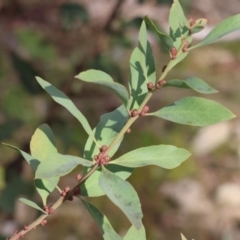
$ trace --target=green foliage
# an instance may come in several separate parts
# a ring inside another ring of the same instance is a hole
[[[217,93],[218,91],[208,85],[207,83],[200,79],[195,77],[191,77],[184,80],[174,79],[166,81],[168,82],[162,87],[174,87],[179,88],[190,89],[195,90],[195,91],[200,93],[207,94]]]
[[[20,198],[19,201],[20,201],[27,205],[40,211],[44,213],[46,213],[43,209],[39,207],[36,203],[26,199],[22,198]]]
[[[129,83],[130,98],[125,87],[115,82],[107,73],[97,70],[89,70],[76,75],[80,80],[105,86],[117,94],[123,104],[112,112],[102,115],[98,124],[93,130],[84,116],[67,96],[49,83],[38,77],[37,81],[44,90],[51,96],[53,100],[67,109],[80,123],[89,136],[86,142],[83,157],[60,154],[57,149],[54,136],[50,127],[45,124],[39,126],[32,137],[30,145],[31,155],[17,148],[7,144],[6,145],[17,150],[24,157],[35,173],[35,186],[43,201],[43,205],[47,205],[47,197],[56,188],[60,178],[70,172],[78,165],[84,166],[83,177],[79,179],[77,184],[69,191],[65,188],[61,193],[61,197],[53,205],[56,209],[65,201],[75,196],[86,197],[97,197],[105,194],[116,206],[120,208],[132,225],[123,239],[115,231],[107,218],[93,204],[81,199],[84,205],[95,220],[101,229],[105,240],[117,239],[122,240],[146,240],[146,234],[142,221],[143,215],[139,198],[132,185],[125,180],[130,176],[135,168],[153,165],[168,169],[176,168],[191,155],[187,150],[170,145],[158,145],[139,148],[126,153],[114,160],[111,159],[120,146],[125,134],[136,120],[141,116],[154,116],[174,122],[184,124],[198,126],[205,126],[232,119],[234,115],[231,111],[214,101],[196,97],[185,97],[152,113],[147,113],[148,109],[147,102],[159,87],[162,91],[166,87],[175,87],[179,89],[191,89],[199,93],[209,94],[218,92],[202,80],[195,77],[190,77],[185,80],[175,79],[169,80],[165,78],[173,67],[184,59],[192,49],[212,43],[227,34],[240,28],[240,15],[236,15],[225,20],[215,28],[198,44],[192,47],[192,34],[201,31],[207,23],[207,19],[199,19],[195,21],[187,20],[178,0],[174,0],[169,15],[170,34],[166,34],[159,30],[147,16],[141,25],[138,40],[138,45],[134,50],[130,59],[130,69],[131,75]],[[155,65],[151,47],[147,37],[146,22],[157,35],[169,53],[170,57],[169,62],[157,79]],[[66,4],[61,7],[60,14],[63,18],[67,18],[71,21],[84,13],[84,9],[74,4]],[[46,212],[34,202],[21,198],[20,201],[44,213],[44,219]],[[15,200],[16,196],[6,191],[5,195]],[[13,204],[12,200],[7,207],[9,211]],[[0,205],[6,205],[0,197]],[[186,240],[185,236],[181,235],[182,240]],[[80,188],[80,192],[74,192]]]
[[[118,83],[115,83],[111,77],[106,73],[98,70],[93,70],[93,69],[81,73],[75,77],[77,78],[84,81],[98,84],[102,85],[108,88],[117,94],[122,101],[125,106],[127,106],[128,98],[129,98],[128,93],[125,87],[122,85]]]
[[[118,240],[122,240],[122,238],[116,233],[106,216],[103,215],[95,206],[88,202],[82,199],[81,199],[84,205],[87,209],[102,231],[104,240],[111,240],[113,239]]]
[[[141,167],[149,165],[154,165],[168,169],[170,169],[174,168],[178,166],[190,156],[190,154],[187,150],[178,148],[174,146],[168,145],[160,145],[158,146],[153,146],[141,148],[131,151],[115,160],[112,161],[111,164],[115,164],[128,167],[134,168]]]
[[[143,213],[142,215],[141,205],[137,194],[131,184],[117,176],[117,175],[109,171],[105,168],[103,166],[103,170],[100,176],[99,180],[99,184],[111,201],[121,209],[125,214],[133,225],[138,229],[142,228],[142,221]]]
[[[153,113],[147,114],[150,115],[155,116],[171,121],[178,123],[196,126],[205,126],[217,123],[222,121],[226,121],[231,119],[235,117],[233,113],[224,107],[220,104],[214,101],[196,97],[185,97]]]

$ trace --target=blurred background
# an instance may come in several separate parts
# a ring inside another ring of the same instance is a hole
[[[65,109],[58,105],[38,86],[34,76],[39,76],[50,82],[68,95],[87,118],[94,129],[102,114],[113,110],[120,105],[118,98],[106,89],[83,83],[73,77],[80,72],[92,68],[106,71],[117,81],[127,86],[129,75],[129,58],[137,43],[138,31],[142,18],[147,15],[156,21],[161,28],[168,31],[167,19],[172,0],[100,0],[96,1],[80,0],[69,1],[59,0],[51,1],[41,0],[0,0],[0,141],[14,145],[29,153],[29,144],[32,134],[40,124],[45,123],[50,125],[56,137],[58,149],[62,153],[82,156],[87,136],[78,122]],[[169,74],[168,79],[175,78],[183,79],[192,76],[200,77],[220,92],[216,94],[202,97],[216,100],[233,111],[237,116],[234,120],[203,128],[180,125],[154,118],[140,118],[132,128],[132,132],[126,136],[117,154],[119,155],[139,147],[158,144],[170,144],[188,149],[193,153],[190,159],[174,170],[166,170],[156,167],[138,168],[129,179],[139,194],[144,214],[144,224],[146,228],[148,240],[180,240],[180,232],[184,233],[188,239],[203,240],[240,240],[240,121],[239,117],[240,89],[239,85],[240,47],[240,34],[237,32],[217,43],[195,50]],[[33,172],[17,152],[1,145],[0,150],[0,240],[4,239],[18,229],[34,220],[39,213],[19,202],[17,198],[24,197],[42,203],[33,186]],[[70,203],[66,203],[52,216],[48,220],[46,227],[39,227],[25,236],[26,240],[50,239],[67,240],[89,239],[94,240],[102,239],[100,230],[87,212],[77,199]],[[206,18],[210,21],[205,32],[196,35],[195,43],[202,38],[215,24],[240,11],[240,1],[182,0],[181,3],[188,18]],[[114,227],[120,234],[124,235],[130,224],[124,215],[105,197],[90,199],[101,211],[105,213]],[[165,88],[155,94],[150,103],[151,110],[156,110],[184,96],[202,96],[190,90],[169,89]],[[149,37],[154,53],[156,68],[159,74],[169,59],[168,54],[164,52],[159,41],[153,33],[149,32]],[[80,167],[72,174],[61,179],[60,186],[73,185],[75,173],[81,171]],[[58,197],[58,193],[53,191],[48,202],[53,203]]]

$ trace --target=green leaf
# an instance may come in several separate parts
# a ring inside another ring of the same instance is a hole
[[[156,73],[154,60],[152,50],[149,42],[147,38],[147,31],[145,22],[143,21],[140,29],[139,36],[138,48],[139,48],[141,53],[139,58],[141,67],[142,68],[146,83],[151,82],[155,84],[156,78]]]
[[[180,47],[181,43],[181,39],[182,35],[181,31],[181,26],[179,20],[178,13],[178,9],[175,2],[171,5],[173,6],[170,8],[169,20],[170,30],[170,36],[172,39],[174,43],[174,47],[178,49]]]
[[[168,80],[166,84],[163,85],[163,87],[175,87],[180,88],[191,89],[196,91],[200,93],[207,94],[217,93],[218,91],[211,87],[206,83],[202,80],[198,78],[194,77],[190,77],[185,80],[174,79],[172,80]]]
[[[19,201],[20,201],[27,205],[40,211],[44,213],[47,213],[45,211],[34,202],[23,198],[20,198]]]
[[[70,99],[62,92],[46,81],[40,78],[41,77],[36,77],[36,78],[38,82],[45,91],[52,97],[54,101],[66,108],[74,117],[76,117],[90,137],[96,142],[96,139],[95,139],[91,128],[87,120],[84,115],[80,112]]]
[[[119,177],[115,174],[109,171],[105,168],[103,167],[102,173],[101,173],[99,181],[99,184],[111,201],[123,211],[133,225],[138,229],[140,229],[142,225],[142,221],[143,213],[142,215],[141,205],[137,194],[133,187],[132,188],[131,184],[125,181]]]
[[[138,109],[145,97],[148,92],[147,83],[144,76],[144,71],[140,63],[140,60],[142,56],[142,54],[141,50],[137,47],[138,48],[135,48],[131,56],[130,61],[130,67],[131,75],[129,83],[130,94],[130,98],[128,106],[129,106],[129,109]]]
[[[81,200],[93,218],[99,226],[101,229],[103,234],[104,240],[122,240],[122,238],[116,233],[106,216],[101,213],[95,206],[88,202],[82,199]]]
[[[216,41],[226,35],[234,31],[239,30],[240,30],[240,14],[239,14],[232,16],[224,20],[215,27],[201,42],[196,45],[188,49],[191,50],[195,48],[210,44]]]
[[[109,146],[121,130],[124,125],[128,119],[129,115],[125,107],[122,105],[111,112],[105,114],[101,116],[100,121],[96,128],[93,130],[95,138],[96,138],[100,146],[104,145]],[[87,196],[91,197],[105,195],[98,183],[100,174],[100,170],[94,172],[86,181],[81,187],[81,196]],[[86,143],[84,151],[84,158],[88,159],[88,160],[92,161],[93,157],[99,153],[99,147],[94,143],[90,137],[89,137]],[[119,171],[119,176],[125,179],[130,176],[132,170],[125,168],[114,168],[112,171],[116,172]],[[123,138],[122,137],[119,141],[109,153],[109,156],[112,157],[119,147]],[[86,168],[85,171],[86,173]]]
[[[46,205],[46,200],[48,196],[55,188],[56,187],[59,180],[59,178],[53,178],[51,179],[45,180],[35,179],[35,184],[36,188],[40,195],[43,201],[43,204]],[[32,156],[16,147],[12,146],[8,144],[3,144],[5,145],[16,150],[20,152],[20,153],[23,157],[28,163],[32,168],[35,172],[40,162],[40,160]]]
[[[181,232],[181,239],[183,240],[187,240],[183,234]]]
[[[117,94],[122,101],[125,106],[127,106],[128,98],[129,98],[128,93],[128,92],[124,86],[118,83],[114,82],[112,78],[106,73],[102,71],[92,69],[84,72],[83,72],[76,76],[75,77],[86,82],[88,82],[102,85],[108,88]]]
[[[93,173],[86,181],[82,186],[81,184],[81,196],[96,197],[100,196],[105,195],[105,193],[99,185],[99,179],[101,174],[101,170],[99,169]],[[118,176],[124,180],[126,179],[132,174],[133,170],[132,168],[123,167],[118,165],[109,164],[106,168],[110,171],[114,173]]]
[[[146,240],[146,234],[145,229],[143,225],[142,226],[139,230],[137,229],[132,225],[125,236],[123,240]]]
[[[169,64],[169,68],[168,66],[169,70],[171,69],[185,58],[188,54],[188,52],[185,52],[181,54],[175,59],[170,61]]]
[[[172,169],[178,166],[184,161],[191,155],[191,153],[184,149],[178,148],[174,146],[168,145],[160,145],[156,146],[152,146],[140,148],[127,153],[120,157],[115,160],[111,161],[110,164],[117,164],[122,166],[129,167],[133,168],[146,166],[149,165],[154,165],[165,168],[170,169]]]
[[[219,123],[217,122],[225,121],[229,120],[235,117],[235,116],[231,111],[224,107],[220,104],[214,101],[196,97],[187,97],[179,100],[153,113],[147,114],[162,118],[171,121],[178,123],[197,126],[204,126]]]
[[[46,160],[40,163],[40,164],[37,169],[35,177],[40,179],[44,178],[43,179],[55,177],[60,177],[65,175],[72,171],[77,165],[81,165],[90,167],[93,163],[85,159],[79,157],[68,155],[63,155],[58,153],[54,153],[48,155]]]
[[[176,4],[177,13],[180,25],[182,28],[182,33],[184,33],[184,31],[188,31],[188,29],[189,25],[190,25],[188,20],[186,18],[182,8],[178,0],[174,0],[175,6]]]
[[[155,25],[152,20],[148,18],[148,16],[144,17],[145,22],[147,23],[154,33],[156,33],[156,34],[160,40],[163,45],[165,49],[169,51],[173,46],[173,41],[170,36],[165,33],[161,32]]]

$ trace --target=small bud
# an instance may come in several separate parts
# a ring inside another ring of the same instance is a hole
[[[25,232],[26,231],[28,230],[28,226],[26,224],[24,227]]]
[[[101,152],[105,152],[107,150],[107,146],[105,145],[103,145],[100,149]]]
[[[33,229],[34,231],[36,229],[36,225]]]
[[[139,116],[145,116],[145,112],[143,111],[142,110],[139,114]]]
[[[66,196],[66,192],[64,191],[62,191],[61,194],[62,197],[65,197]]]
[[[107,162],[111,161],[110,160],[110,155],[109,157],[108,155],[104,157],[104,160]]]
[[[168,65],[164,65],[162,69],[162,72],[164,72],[167,66]]]
[[[24,237],[23,233],[22,235],[21,233],[19,236],[19,239]]]
[[[73,201],[73,197],[71,195],[68,199],[69,201]]]
[[[150,81],[147,85],[147,87],[149,91],[153,90],[154,86],[155,85],[151,82]]]
[[[18,233],[18,231],[16,229],[14,232],[14,235],[17,235]]]
[[[143,110],[145,113],[149,111],[149,106],[145,105],[143,108]]]
[[[158,81],[155,86],[156,86],[157,89],[161,87],[161,86]]]
[[[94,157],[95,162],[96,161],[98,160],[98,156],[96,154]]]
[[[66,193],[70,191],[70,187],[68,186],[66,186],[64,190]]]
[[[170,50],[171,54],[175,55],[177,53],[177,49],[174,47],[173,46]]]
[[[44,226],[47,224],[47,220],[43,219],[45,220],[42,220],[41,225]]]
[[[129,127],[126,132],[126,133],[130,133],[131,131],[131,129]]]
[[[195,25],[196,21],[193,19],[189,19],[190,28],[191,27],[194,25]]]
[[[134,117],[138,115],[138,111],[135,109],[131,111],[131,117]]]
[[[47,213],[49,211],[49,207],[46,205],[45,207],[44,205],[44,209]]]
[[[55,208],[50,208],[48,212],[49,214],[53,214],[55,210],[53,209]]]
[[[81,174],[77,174],[76,176],[76,180],[79,182],[81,180],[82,176]]]

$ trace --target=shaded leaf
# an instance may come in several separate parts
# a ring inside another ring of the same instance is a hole
[[[105,215],[102,214],[95,206],[88,202],[82,199],[81,199],[83,203],[93,218],[101,229],[102,231],[104,240],[122,240],[122,238],[116,233],[111,224]]]
[[[86,82],[88,82],[102,85],[108,88],[117,94],[125,106],[127,106],[128,98],[129,98],[128,93],[125,87],[122,85],[113,81],[113,79],[106,73],[102,71],[93,69],[83,72],[76,76],[75,77]]]
[[[99,180],[101,173],[101,169],[99,169],[93,173],[86,181],[82,186],[81,184],[81,196],[96,197],[100,196],[105,195],[104,191],[103,190],[99,185]],[[109,164],[106,168],[110,171],[114,173],[118,176],[124,180],[126,179],[132,174],[133,170],[132,168],[129,168],[117,165],[111,165]]]
[[[151,19],[150,20],[148,16],[144,17],[145,22],[147,23],[152,30],[158,37],[166,50],[170,50],[173,46],[173,41],[170,36],[165,33],[164,33],[157,28]]]
[[[140,64],[143,71],[144,76],[147,83],[150,82],[155,83],[156,79],[156,73],[154,60],[152,50],[149,42],[147,38],[147,32],[146,25],[144,21],[142,21],[142,24],[140,28],[139,37],[138,48],[139,48],[141,53],[140,56]]]
[[[179,100],[153,113],[147,114],[162,118],[171,121],[178,123],[197,126],[204,126],[213,124],[231,119],[235,116],[231,111],[224,107],[220,104],[214,101],[196,97],[187,97]]]
[[[208,20],[204,18],[199,18],[201,19],[197,19],[195,23],[191,29],[191,34],[194,34],[199,32],[203,30],[208,21]]]
[[[68,155],[63,155],[58,153],[54,153],[48,155],[45,161],[41,162],[37,169],[35,177],[38,178],[43,179],[55,177],[60,177],[65,175],[72,171],[77,165],[81,165],[90,167],[93,163],[85,159],[79,157]]]
[[[132,188],[131,184],[125,181],[119,177],[115,174],[109,171],[105,168],[103,167],[102,173],[101,173],[99,181],[99,184],[102,188],[111,201],[123,211],[133,225],[138,229],[140,229],[142,225],[142,221],[143,213],[142,215],[141,205],[137,194],[133,187]]]
[[[40,211],[44,213],[47,213],[45,211],[34,202],[27,199],[21,198],[18,200],[20,201],[27,205]]]
[[[146,234],[145,229],[143,225],[142,226],[139,230],[137,229],[132,225],[125,236],[123,240],[146,240]]]
[[[181,80],[177,79],[169,80],[162,86],[165,87],[175,87],[180,88],[191,89],[196,91],[200,93],[207,94],[217,93],[218,91],[211,87],[206,83],[202,80],[198,78],[194,77],[190,77],[185,80]]]
[[[109,146],[121,130],[124,125],[128,119],[129,115],[124,105],[122,105],[113,111],[105,114],[101,116],[100,121],[96,128],[93,131],[95,137],[99,143],[100,146],[104,145]],[[81,187],[81,196],[100,196],[105,194],[99,185],[100,170],[93,172],[90,178],[87,179],[85,183]],[[88,159],[88,160],[92,161],[93,157],[99,153],[99,147],[94,143],[90,137],[89,137],[86,143],[84,151],[84,158]],[[130,169],[124,168],[119,169],[119,174],[123,176],[126,174],[125,180],[131,173]],[[122,137],[116,145],[113,148],[109,153],[109,157],[113,156],[119,147],[123,138]],[[118,170],[115,167],[114,171]],[[87,170],[85,167],[85,173]]]
[[[120,157],[115,160],[111,161],[110,164],[117,164],[122,166],[129,167],[133,168],[146,166],[149,165],[154,165],[165,168],[170,169],[177,167],[191,155],[187,150],[175,147],[176,146],[166,145],[159,145],[157,146],[152,146],[140,148],[127,153]]]
[[[96,141],[95,138],[94,138],[92,130],[87,120],[84,115],[80,112],[70,99],[62,92],[46,81],[40,78],[41,77],[36,77],[36,78],[38,82],[45,91],[52,97],[54,101],[58,103],[67,109],[72,115],[78,119],[78,120],[82,125],[85,130],[88,134],[88,135],[92,137],[93,141],[97,142]]]
[[[129,109],[138,109],[141,104],[146,96],[148,92],[147,86],[147,82],[145,80],[144,71],[142,68],[140,61],[142,54],[141,50],[139,48],[135,48],[131,56],[130,61],[130,67],[131,75],[129,83],[130,94],[130,98],[128,106],[129,106]]]
[[[189,48],[189,50],[206,45],[210,44],[216,41],[226,35],[234,31],[239,30],[240,30],[240,14],[239,14],[232,16],[224,20],[215,27],[201,42],[196,45]]]

